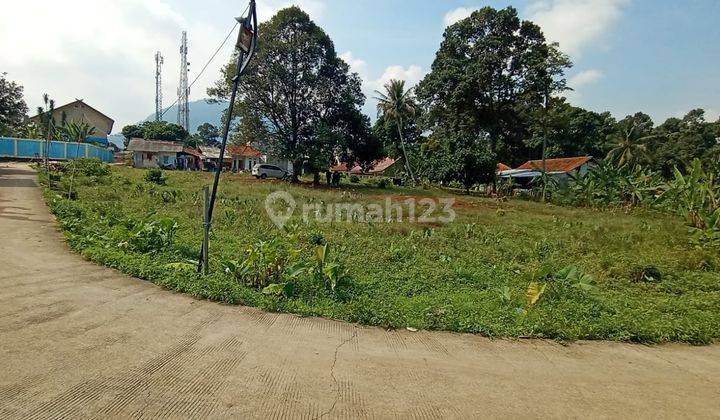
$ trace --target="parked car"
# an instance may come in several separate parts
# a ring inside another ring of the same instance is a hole
[[[252,175],[260,179],[272,178],[283,179],[291,175],[291,173],[277,166],[268,164],[256,164],[252,169]]]

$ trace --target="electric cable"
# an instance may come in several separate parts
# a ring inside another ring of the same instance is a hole
[[[237,20],[231,29],[228,34],[206,63],[198,74],[190,84],[188,85],[188,91],[198,80],[220,51],[224,46],[239,24]],[[177,99],[161,113],[160,117],[162,118],[168,110],[169,110],[178,103],[178,99]]]

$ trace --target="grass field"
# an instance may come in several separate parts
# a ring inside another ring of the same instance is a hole
[[[176,290],[204,298],[305,315],[313,315],[393,328],[434,329],[477,333],[494,337],[543,337],[561,339],[602,339],[641,342],[679,341],[706,344],[720,338],[720,259],[715,252],[691,248],[683,221],[673,216],[639,210],[632,213],[560,207],[519,200],[501,201],[450,194],[444,191],[345,184],[339,190],[258,180],[244,175],[223,174],[211,239],[212,275],[196,276],[184,261],[197,258],[202,230],[202,187],[211,183],[211,173],[166,172],[166,185],[157,185],[144,180],[146,171],[114,166],[109,176],[76,176],[73,182],[77,195],[74,200],[65,199],[70,173],[53,175],[53,187],[45,190],[48,203],[60,220],[72,247],[89,259]],[[265,294],[225,271],[228,261],[243,261],[248,248],[259,241],[288,236],[271,222],[264,209],[265,197],[277,190],[286,190],[302,203],[354,202],[383,204],[389,196],[396,204],[409,197],[455,197],[457,218],[451,223],[304,222],[298,210],[290,221],[298,238],[288,246],[311,262],[318,245],[327,244],[334,262],[348,271],[335,290],[305,274],[294,279],[294,289],[284,295]],[[178,224],[172,246],[151,252],[129,248],[123,239],[138,221],[158,220],[169,216]],[[546,288],[533,305],[528,302],[527,291],[532,281]],[[559,271],[574,265],[583,281],[566,279]]]

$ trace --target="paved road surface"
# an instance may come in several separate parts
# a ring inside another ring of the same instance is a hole
[[[566,346],[552,342],[491,340],[477,336],[430,332],[388,331],[326,320],[283,315],[195,300],[85,261],[69,251],[41,199],[33,172],[22,164],[0,164],[0,418],[260,418],[264,419],[315,418],[412,418],[565,417],[720,418],[720,346],[696,347],[682,345],[646,346],[599,342],[581,342]]]

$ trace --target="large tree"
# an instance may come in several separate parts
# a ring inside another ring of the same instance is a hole
[[[565,98],[551,98],[547,113],[543,110],[537,110],[530,126],[530,136],[525,140],[528,156],[517,156],[522,160],[535,159],[542,154],[543,137],[547,137],[547,157],[552,158],[582,156],[587,155],[599,158],[604,157],[607,149],[607,139],[614,131],[616,127],[616,122],[609,112],[598,113],[573,106],[566,102]]]
[[[218,127],[206,122],[197,127],[197,133],[200,138],[205,145],[212,146],[218,146],[219,144],[218,139],[221,135]]]
[[[497,158],[489,147],[489,142],[481,136],[465,134],[461,132],[449,132],[439,129],[432,134],[422,146],[421,151],[421,158],[424,163],[420,172],[424,178],[434,182],[447,183],[454,181],[460,182],[468,193],[472,186],[479,183],[486,184],[494,181]]]
[[[672,177],[675,167],[684,172],[686,168],[695,158],[699,158],[709,165],[715,163],[719,156],[720,122],[709,122],[705,120],[705,112],[702,108],[689,111],[683,118],[669,118],[654,130],[656,136],[651,143],[652,166],[666,177]]]
[[[430,131],[441,127],[464,138],[469,136],[484,137],[489,143],[489,148],[501,160],[511,162],[524,154],[523,140],[528,137],[529,113],[542,106],[546,97],[566,89],[564,69],[571,65],[569,59],[557,49],[557,45],[548,43],[539,27],[532,22],[519,20],[516,9],[510,7],[499,10],[487,7],[473,12],[471,16],[448,27],[430,72],[418,86],[416,93],[427,109],[426,124]]]
[[[6,79],[7,73],[0,73],[0,135],[5,136],[18,136],[28,111],[28,108],[23,98],[23,87],[12,81]]]
[[[316,175],[333,163],[333,154],[341,148],[342,129],[357,126],[344,121],[362,106],[365,98],[361,91],[361,82],[358,75],[349,71],[349,66],[338,57],[331,38],[298,7],[290,7],[280,11],[266,23],[262,23],[259,28],[260,39],[257,52],[241,80],[239,94],[238,115],[242,121],[248,119],[249,124],[245,128],[262,131],[274,153],[293,162],[295,169],[295,182],[299,170],[304,164]],[[235,65],[233,60],[223,70],[222,78],[207,92],[213,97],[227,100],[235,71]],[[252,138],[244,142],[253,142]]]
[[[177,124],[164,121],[146,121],[139,124],[134,124],[123,127],[122,132],[124,139],[125,146],[126,148],[131,138],[141,138],[155,140],[159,140],[183,142],[188,139],[189,133],[181,126]]]

